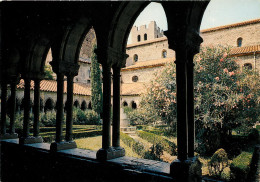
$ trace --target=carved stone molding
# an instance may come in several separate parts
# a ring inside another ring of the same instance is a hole
[[[80,66],[76,63],[71,62],[67,61],[54,61],[54,60],[50,62],[51,66],[52,66],[53,70],[56,74],[63,74],[67,76],[74,76],[78,75],[78,71]]]

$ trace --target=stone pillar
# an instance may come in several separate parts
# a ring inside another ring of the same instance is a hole
[[[24,115],[23,126],[23,130],[22,137],[20,139],[19,143],[24,144],[26,144],[29,138],[29,124],[30,108],[30,85],[31,79],[27,77],[25,77],[24,80]]]
[[[170,172],[173,178],[177,181],[187,181],[192,182],[197,181],[201,181],[201,164],[199,160],[194,156],[194,140],[195,136],[194,119],[194,99],[193,68],[193,56],[199,52],[199,47],[203,39],[198,35],[198,33],[185,27],[181,28],[170,31],[165,32],[166,36],[168,37],[169,47],[175,50],[176,54],[176,72],[177,94],[177,134],[178,156],[177,160],[172,162],[170,168]]]
[[[6,116],[7,110],[6,112],[7,104],[7,83],[3,82],[1,84],[1,139],[2,139],[6,138],[4,137],[6,134]]]
[[[118,52],[112,48],[108,47],[109,48],[95,50],[96,55],[97,53],[98,62],[102,64],[103,72],[103,124],[102,143],[102,147],[97,153],[97,159],[103,161],[115,158],[125,156],[125,150],[120,147],[120,107],[120,70],[121,66],[119,65],[124,65],[127,57],[126,55]],[[113,84],[116,84],[112,87],[115,89],[113,95],[113,108],[114,110],[113,115],[115,115],[113,118],[113,147],[111,147],[111,121],[110,116],[111,118],[111,68],[113,64],[114,78]],[[117,63],[120,62],[120,64]]]
[[[34,81],[34,116],[33,131],[34,143],[42,143],[43,141],[42,137],[39,136],[39,123],[40,107],[40,84],[41,80],[39,78],[35,78]]]
[[[75,148],[77,147],[75,142],[73,141],[72,140],[72,115],[73,109],[72,111],[73,99],[73,79],[76,74],[77,76],[78,68],[79,70],[79,65],[69,62],[61,62],[59,63],[50,63],[54,66],[54,70],[57,74],[57,98],[56,107],[57,111],[56,116],[56,138],[55,142],[51,144],[51,151],[55,152],[56,151]],[[66,133],[65,140],[67,141],[62,141],[62,132],[63,114],[64,108],[63,104],[64,84],[64,75],[67,75],[67,110],[66,115],[67,113],[66,120]]]

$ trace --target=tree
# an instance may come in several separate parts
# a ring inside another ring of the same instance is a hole
[[[91,66],[91,97],[92,109],[99,114],[103,113],[102,112],[102,92],[101,77],[101,73],[98,61],[97,62],[97,57],[94,51],[96,49],[96,45],[94,45],[92,49]]]
[[[200,54],[197,54],[194,60],[195,66],[194,90],[195,100],[195,107],[196,135],[198,142],[202,148],[198,148],[199,152],[204,153],[212,153],[218,149],[223,141],[231,134],[231,130],[237,128],[241,127],[247,130],[253,126],[259,116],[258,110],[260,110],[259,105],[260,86],[258,74],[248,70],[241,72],[237,63],[237,58],[228,57],[229,47],[216,46],[218,47],[206,47],[201,49]],[[176,127],[176,110],[177,106],[176,101],[176,76],[174,63],[169,63],[160,72],[155,75],[155,79],[147,86],[147,94],[143,95],[140,105],[140,109],[151,113],[156,113],[160,120],[169,125],[174,131]],[[147,124],[150,120],[146,121]]]
[[[44,67],[44,71],[45,75],[44,79],[49,80],[53,80],[53,76],[54,72],[53,73],[52,69],[50,65],[45,65]]]

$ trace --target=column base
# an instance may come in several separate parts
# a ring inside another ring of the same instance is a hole
[[[70,142],[65,141],[63,142],[56,143],[58,142],[51,143],[51,144],[50,148],[51,152],[56,152],[62,150],[72,149],[77,148],[76,142],[74,141],[68,141]]]
[[[19,140],[19,144],[28,144],[39,143],[43,143],[43,140],[41,136],[35,137],[31,136],[29,137],[25,137],[27,138],[21,137]]]
[[[202,179],[202,164],[197,157],[192,157],[194,158],[190,158],[184,161],[181,161],[177,159],[172,162],[170,166],[170,173],[173,178],[174,179],[178,182],[200,182]]]
[[[111,147],[107,149],[104,149],[102,148],[98,150],[96,155],[97,159],[97,160],[104,161],[112,159],[121,157],[125,156],[125,149],[121,147]]]
[[[16,133],[11,133],[13,134],[5,133],[7,134],[0,135],[0,140],[11,139],[17,139],[18,138],[18,134]]]

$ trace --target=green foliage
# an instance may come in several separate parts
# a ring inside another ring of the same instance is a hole
[[[249,133],[248,137],[249,141],[257,141],[259,138],[259,133],[257,129],[255,128],[254,128],[250,130]]]
[[[252,153],[247,152],[243,152],[235,158],[233,160],[230,166],[231,174],[232,172],[232,179],[235,181],[239,182],[246,181],[248,174],[250,170],[250,165],[252,158]]]
[[[97,57],[94,51],[96,49],[96,45],[94,45],[92,50],[91,65],[91,97],[92,109],[99,114],[103,113],[102,112],[102,104],[103,100],[102,91],[101,77],[101,73],[98,61],[97,62]]]
[[[125,134],[121,132],[120,133],[120,138],[125,144],[131,148],[132,148],[133,151],[140,156],[144,157],[145,152],[144,147],[140,142],[137,142],[132,138],[126,134]]]
[[[215,177],[220,177],[222,172],[223,172],[224,168],[226,168],[228,165],[228,158],[227,154],[225,150],[221,148],[222,149],[218,149],[213,155],[208,163],[208,166],[210,175],[217,176]]]
[[[154,144],[150,147],[150,151],[145,152],[144,157],[144,158],[154,160],[160,160],[160,158],[163,153],[164,148],[162,146],[160,143],[156,143],[158,144]]]
[[[44,113],[40,113],[40,123],[47,127],[55,127],[56,125],[56,114],[52,112],[48,112]],[[64,120],[63,121],[64,123]]]
[[[137,131],[138,136],[144,139],[153,144],[157,144],[159,143],[165,151],[166,151],[170,154],[172,155],[176,155],[177,153],[177,148],[176,144],[160,136],[156,135],[155,134],[143,131]]]
[[[73,124],[80,125],[99,125],[101,124],[100,119],[100,115],[96,112],[94,110],[90,110],[82,111],[81,109],[74,107],[73,110]]]
[[[53,80],[53,76],[54,72],[52,71],[52,67],[49,65],[45,65],[44,67],[44,71],[45,75],[44,79],[49,80]]]

